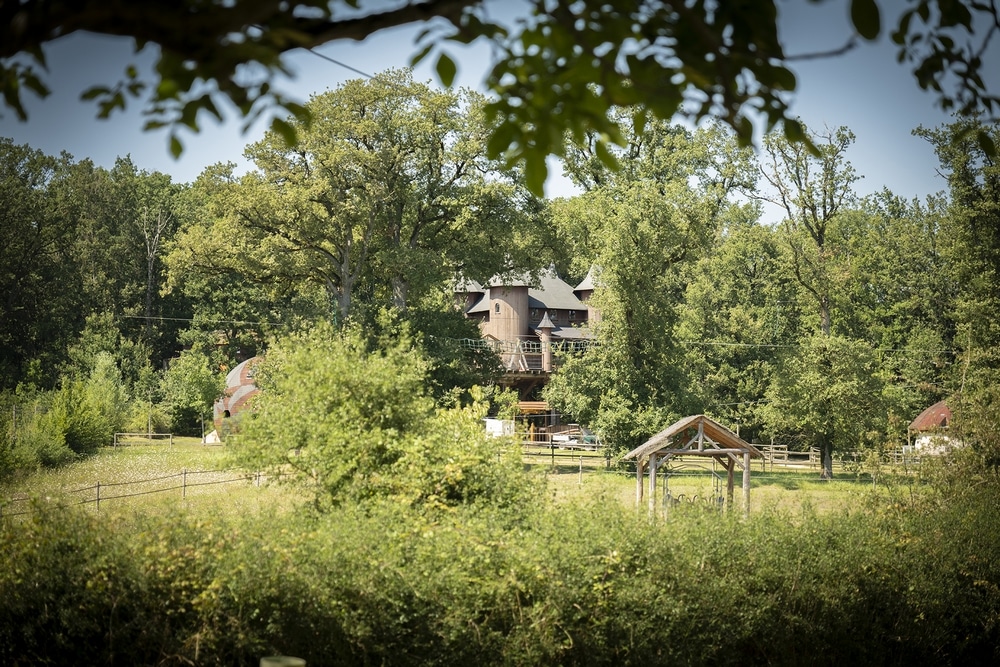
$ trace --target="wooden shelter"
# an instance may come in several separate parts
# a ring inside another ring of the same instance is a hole
[[[648,470],[648,502],[651,513],[655,508],[657,471],[675,457],[711,457],[727,470],[727,507],[733,507],[734,469],[739,466],[743,473],[744,512],[749,513],[750,475],[750,459],[764,456],[759,450],[719,423],[704,415],[693,415],[681,419],[649,439],[643,444],[624,455],[623,459],[635,459],[637,463],[636,492],[636,504],[641,504],[644,492],[643,475]]]

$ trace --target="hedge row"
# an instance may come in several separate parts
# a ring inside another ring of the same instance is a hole
[[[544,508],[515,517],[480,509],[422,513],[391,504],[348,507],[330,515],[237,519],[179,514],[166,518],[136,518],[117,526],[83,511],[42,511],[28,519],[0,524],[0,660],[4,665],[75,664],[162,665],[166,664],[255,665],[261,656],[278,653],[303,657],[312,665],[595,665],[996,664],[1000,659],[1000,533],[994,513],[1000,495],[991,490],[952,504],[918,509],[900,507],[832,516],[783,517],[764,513],[747,520],[689,508],[662,522],[599,497],[584,506]]]

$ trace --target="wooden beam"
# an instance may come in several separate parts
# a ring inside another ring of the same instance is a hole
[[[731,458],[726,461],[727,467],[727,497],[726,506],[727,510],[731,510],[734,496],[734,475],[735,463]]]
[[[743,466],[743,485],[744,507],[744,516],[749,516],[750,508],[750,453],[746,452],[744,455]]]
[[[650,514],[655,513],[656,480],[656,476],[658,464],[655,454],[651,454],[649,464],[649,489],[648,506]]]
[[[678,456],[706,456],[724,458],[730,455],[742,455],[749,452],[745,449],[731,448],[721,449],[706,449],[702,451],[691,449],[659,449],[657,453]]]
[[[640,459],[637,463],[636,490],[636,505],[637,507],[641,505],[643,497],[643,483],[644,461]]]

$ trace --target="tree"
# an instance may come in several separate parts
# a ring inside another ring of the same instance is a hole
[[[803,340],[800,347],[785,355],[766,393],[767,402],[761,407],[761,415],[771,433],[784,433],[797,435],[820,450],[823,478],[828,479],[833,477],[832,459],[833,451],[859,449],[863,445],[877,441],[886,428],[877,356],[871,346],[863,342],[840,337],[818,334]]]
[[[0,386],[12,387],[27,378],[41,386],[55,385],[55,370],[64,360],[65,348],[82,325],[83,315],[72,249],[76,224],[71,198],[56,196],[71,176],[71,157],[65,154],[57,159],[26,147],[16,145],[8,139],[0,138]]]
[[[797,121],[788,113],[797,83],[793,68],[796,57],[784,53],[774,1],[734,3],[644,1],[620,6],[600,0],[559,3],[530,0],[531,16],[509,27],[491,18],[485,0],[411,0],[389,9],[359,10],[357,0],[239,0],[227,3],[188,3],[180,13],[174,3],[150,2],[108,10],[106,4],[93,0],[69,4],[27,0],[0,6],[0,85],[6,106],[24,118],[23,90],[46,96],[44,47],[49,41],[78,30],[134,38],[137,50],[151,43],[160,48],[152,75],[129,65],[118,83],[88,87],[82,97],[96,101],[101,117],[125,106],[129,99],[142,98],[149,128],[171,126],[170,149],[176,155],[182,150],[177,128],[197,129],[201,111],[221,119],[220,96],[250,120],[276,107],[306,120],[309,111],[284,96],[273,86],[277,75],[285,72],[282,54],[339,39],[360,40],[381,29],[439,18],[417,41],[415,61],[435,51],[437,74],[446,86],[452,83],[457,67],[443,45],[484,39],[493,46],[494,62],[485,82],[495,97],[488,111],[497,122],[488,155],[523,162],[528,186],[539,195],[546,176],[545,156],[564,155],[567,137],[581,142],[587,132],[595,132],[606,146],[623,140],[607,111],[618,106],[667,121],[679,113],[694,120],[720,116],[746,144],[752,140],[754,120],[760,118],[767,131],[782,123],[789,139],[809,142]],[[1000,99],[986,87],[984,53],[1000,23],[996,3],[921,0],[901,14],[892,36],[902,61],[912,64],[917,85],[934,92],[940,107],[968,116],[978,112],[996,114]],[[827,54],[803,54],[797,58],[837,55],[882,34],[883,15],[876,0],[851,0],[853,29],[843,48]],[[272,126],[291,140],[297,132],[278,113]],[[992,156],[997,152],[989,133],[978,133],[979,144]],[[256,76],[239,76],[248,65]]]
[[[725,423],[739,425],[740,436],[750,442],[763,431],[757,409],[775,372],[780,351],[796,344],[801,334],[801,309],[798,304],[798,286],[790,273],[781,242],[774,230],[757,223],[755,207],[747,211],[743,219],[732,220],[720,231],[711,250],[691,268],[679,316],[677,337],[686,348],[683,362],[688,380],[701,406],[697,411],[712,415]]]
[[[765,163],[759,171],[771,189],[758,196],[781,207],[786,215],[781,224],[783,237],[792,253],[792,266],[796,280],[815,302],[821,331],[825,335],[831,335],[831,315],[838,276],[836,268],[839,250],[833,240],[831,233],[838,216],[855,202],[852,185],[860,178],[844,155],[854,140],[854,134],[847,128],[841,127],[834,131],[812,136],[811,141],[817,148],[817,155],[810,152],[805,145],[793,143],[773,135],[766,138],[764,144]]]
[[[954,270],[954,263],[945,252],[950,243],[947,204],[940,197],[928,197],[925,203],[903,200],[886,190],[862,199],[857,209],[840,218],[833,232],[843,253],[842,268],[844,279],[840,281],[834,303],[839,330],[846,336],[866,341],[881,352],[883,370],[888,374],[886,392],[888,415],[895,435],[903,440],[907,424],[925,407],[950,396],[954,357],[955,323],[953,308],[960,289]]]
[[[286,290],[309,284],[325,290],[338,320],[345,321],[356,308],[356,295],[364,294],[373,311],[390,304],[401,310],[458,273],[484,281],[501,267],[516,268],[528,265],[534,230],[538,229],[537,204],[513,179],[485,157],[485,127],[477,97],[436,91],[413,82],[408,72],[389,72],[371,81],[355,80],[313,99],[309,105],[315,119],[308,127],[300,126],[300,143],[292,150],[273,132],[246,151],[259,168],[221,191],[223,216],[210,221],[212,232],[188,227],[174,250],[174,264],[210,272],[236,272],[252,280],[277,282]]]
[[[203,426],[206,419],[211,420],[213,404],[222,394],[225,387],[225,374],[213,370],[210,360],[205,354],[192,350],[185,350],[177,357],[172,359],[162,378],[162,389],[164,396],[164,401],[171,418],[171,432],[189,435],[193,434],[204,435]]]
[[[1000,307],[1000,162],[972,137],[982,132],[990,133],[994,141],[1000,139],[1000,126],[973,120],[958,120],[950,125],[933,130],[920,128],[914,132],[931,142],[938,156],[942,171],[948,179],[950,200],[943,226],[945,231],[942,252],[948,261],[957,287],[952,314],[956,328],[954,341],[957,357],[951,385],[956,391],[952,398],[956,406],[956,420],[961,437],[974,446],[991,466],[1000,464],[1000,449],[997,438],[996,417],[1000,394],[996,389],[1000,376],[1000,327],[996,315]]]
[[[598,344],[590,347],[584,355],[566,358],[544,391],[548,401],[599,431],[613,449],[627,449],[693,405],[682,365],[683,350],[676,340],[675,327],[685,285],[684,267],[697,260],[710,245],[716,230],[730,212],[727,197],[730,182],[718,175],[747,158],[732,145],[727,146],[713,127],[693,133],[656,122],[633,128],[627,148],[629,167],[619,173],[606,173],[582,152],[568,163],[579,181],[593,188],[576,198],[554,202],[552,218],[579,262],[599,266],[598,288],[591,300],[602,316],[594,327]]]

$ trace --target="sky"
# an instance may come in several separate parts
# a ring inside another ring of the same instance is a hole
[[[100,166],[111,167],[119,156],[129,155],[140,169],[169,173],[176,182],[191,182],[210,164],[232,161],[247,169],[243,148],[262,137],[267,124],[260,121],[242,133],[242,120],[230,109],[224,110],[224,124],[205,116],[200,134],[181,133],[186,152],[176,160],[169,155],[167,131],[141,132],[142,121],[137,106],[108,120],[96,119],[96,105],[79,102],[79,94],[91,85],[116,82],[128,63],[153,62],[149,51],[134,56],[130,40],[77,33],[54,41],[46,49],[52,94],[42,101],[27,95],[28,123],[21,122],[6,108],[0,110],[0,135],[55,156],[64,150],[78,160],[88,158]],[[848,126],[857,139],[846,155],[863,179],[855,187],[860,195],[888,188],[901,197],[922,199],[947,188],[937,170],[937,161],[930,144],[910,133],[916,126],[936,127],[950,121],[950,117],[936,108],[933,96],[920,90],[908,69],[898,63],[886,29],[876,43],[864,43],[846,55],[820,60],[805,60],[792,65],[799,82],[792,109],[812,130]],[[413,40],[422,25],[379,32],[362,42],[333,42],[317,49],[319,55],[301,50],[286,57],[295,77],[278,84],[282,91],[301,101],[361,75],[322,57],[330,58],[367,74],[407,66],[414,51]],[[825,51],[843,45],[850,33],[847,0],[834,0],[818,5],[797,0],[778,0],[780,32],[788,55]],[[484,46],[468,48],[447,47],[460,66],[456,84],[479,89],[488,67],[488,49]],[[572,196],[574,189],[552,162],[546,189],[547,196]],[[495,14],[510,17],[516,8],[505,0],[488,0],[487,8]],[[437,83],[429,61],[416,68],[415,79]],[[992,45],[993,62],[1000,62],[1000,46]],[[994,69],[991,90],[1000,90]],[[897,0],[882,4],[899,8]]]

